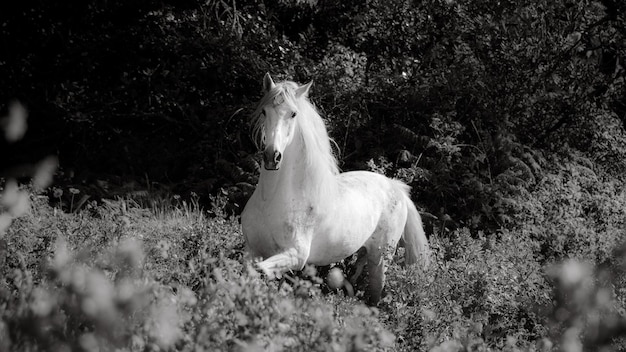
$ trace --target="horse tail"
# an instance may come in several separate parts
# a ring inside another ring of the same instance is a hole
[[[407,265],[418,263],[425,268],[430,264],[430,248],[425,234],[420,216],[414,204],[407,194],[405,192],[405,202],[407,209],[407,219],[402,238],[404,242],[405,252],[405,261]]]

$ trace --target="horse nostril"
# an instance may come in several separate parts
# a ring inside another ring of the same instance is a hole
[[[280,162],[282,158],[282,154],[280,152],[276,151],[274,155],[274,160],[277,164],[278,163]]]

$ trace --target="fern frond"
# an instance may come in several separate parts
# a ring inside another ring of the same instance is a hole
[[[244,170],[255,174],[260,172],[260,165],[258,161],[251,155],[249,155],[241,161],[240,164]]]
[[[405,127],[398,124],[393,124],[393,130],[400,139],[405,142],[409,144],[418,145],[423,145],[428,143],[429,138],[425,136],[421,136],[417,134],[411,130]]]
[[[228,161],[221,159],[216,161],[216,165],[224,175],[228,177],[230,181],[234,183],[247,180],[246,174],[241,168],[234,164]]]

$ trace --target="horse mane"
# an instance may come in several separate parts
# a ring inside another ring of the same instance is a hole
[[[332,144],[336,144],[329,136],[324,121],[315,107],[306,96],[296,97],[295,91],[299,87],[295,82],[289,81],[276,83],[275,87],[264,95],[253,114],[253,120],[252,137],[260,150],[265,138],[263,108],[268,105],[288,104],[296,113],[296,133],[300,136],[304,149],[304,156],[307,168],[306,173],[318,187],[331,184],[331,180],[325,178],[339,174],[339,169],[336,157],[333,151]],[[323,190],[318,190],[314,193],[324,193]]]

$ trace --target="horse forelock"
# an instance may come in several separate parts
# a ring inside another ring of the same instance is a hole
[[[295,90],[298,85],[294,82],[287,81],[283,82],[277,83],[273,89],[267,92],[261,99],[252,115],[252,136],[257,148],[261,149],[264,143],[265,137],[264,124],[265,118],[262,114],[264,108],[268,106],[277,106],[287,102],[292,106],[291,102],[295,100]]]

